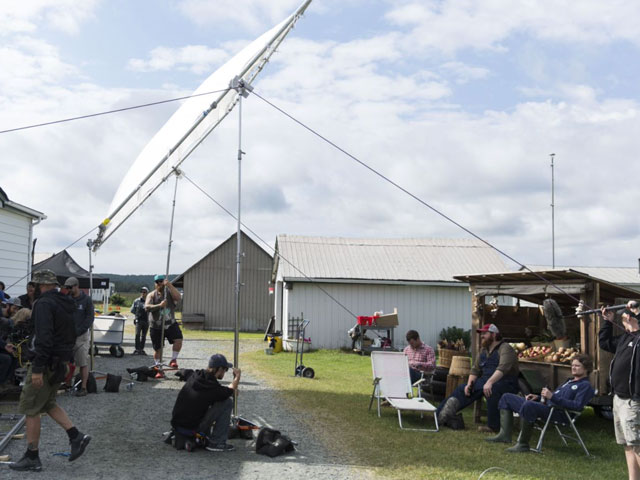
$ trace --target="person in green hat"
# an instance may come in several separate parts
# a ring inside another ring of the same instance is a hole
[[[82,455],[90,441],[91,437],[79,431],[62,408],[56,404],[56,396],[58,388],[68,372],[68,364],[72,358],[76,337],[76,330],[73,316],[76,306],[70,297],[58,291],[58,281],[55,273],[50,270],[38,270],[33,275],[33,280],[40,288],[41,295],[33,306],[32,319],[34,326],[34,339],[32,343],[31,364],[28,369],[19,403],[19,412],[26,415],[26,428],[27,450],[20,460],[9,465],[11,469],[19,471],[40,471],[42,467],[38,450],[41,426],[41,415],[46,413],[66,431],[69,439],[71,450],[68,460],[73,461]]]

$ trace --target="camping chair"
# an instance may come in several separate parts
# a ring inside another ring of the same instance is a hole
[[[531,451],[538,453],[542,453],[542,444],[546,433],[550,424],[553,424],[564,445],[568,446],[566,439],[572,440],[580,444],[584,451],[587,457],[592,457],[589,452],[576,427],[575,422],[582,412],[582,410],[576,411],[556,406],[552,406],[546,419],[541,417],[539,421],[544,421],[544,425],[540,428],[541,432],[538,442],[535,448],[531,448]],[[551,418],[556,410],[562,412],[564,418],[561,420],[555,420]],[[575,436],[565,433],[561,430],[561,427],[569,427]]]
[[[408,357],[402,352],[373,351],[371,355],[373,378],[373,391],[370,399],[369,410],[371,409],[374,399],[376,399],[378,416],[381,417],[381,399],[385,400],[397,410],[400,429],[436,432],[439,431],[437,416],[435,415],[436,407],[420,396],[413,396],[413,387],[410,380]],[[402,424],[402,410],[419,411],[421,415],[425,412],[434,413],[435,429],[420,429],[404,428]],[[420,392],[420,381],[418,381],[418,392]]]

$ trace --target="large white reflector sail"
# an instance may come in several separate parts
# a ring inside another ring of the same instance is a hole
[[[141,152],[123,179],[111,203],[106,219],[101,223],[98,236],[93,243],[94,250],[98,249],[171,174],[226,116],[237,102],[238,92],[230,87],[231,82],[236,78],[249,85],[254,79],[312,1],[306,0],[292,15],[254,41],[207,78],[193,95],[219,91],[212,95],[206,95],[189,98],[157,133]]]

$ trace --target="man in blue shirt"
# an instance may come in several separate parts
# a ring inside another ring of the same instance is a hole
[[[506,451],[511,452],[526,452],[530,450],[529,443],[533,429],[533,424],[537,418],[547,418],[552,406],[555,406],[577,411],[581,411],[596,393],[589,382],[588,374],[592,369],[593,364],[591,358],[584,354],[580,354],[573,358],[571,365],[571,372],[574,376],[554,391],[547,388],[543,388],[540,395],[529,394],[525,398],[509,393],[503,395],[499,402],[500,416],[500,431],[498,435],[485,440],[495,442],[511,443],[513,424],[513,412],[518,413],[521,419],[521,431],[516,444]],[[566,418],[561,411],[555,411],[552,419],[564,423]]]

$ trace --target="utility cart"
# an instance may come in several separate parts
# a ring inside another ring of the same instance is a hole
[[[119,315],[104,315],[95,317],[93,327],[93,343],[94,355],[99,355],[99,348],[108,348],[111,355],[117,358],[124,357],[124,351],[122,347],[126,317]]]

